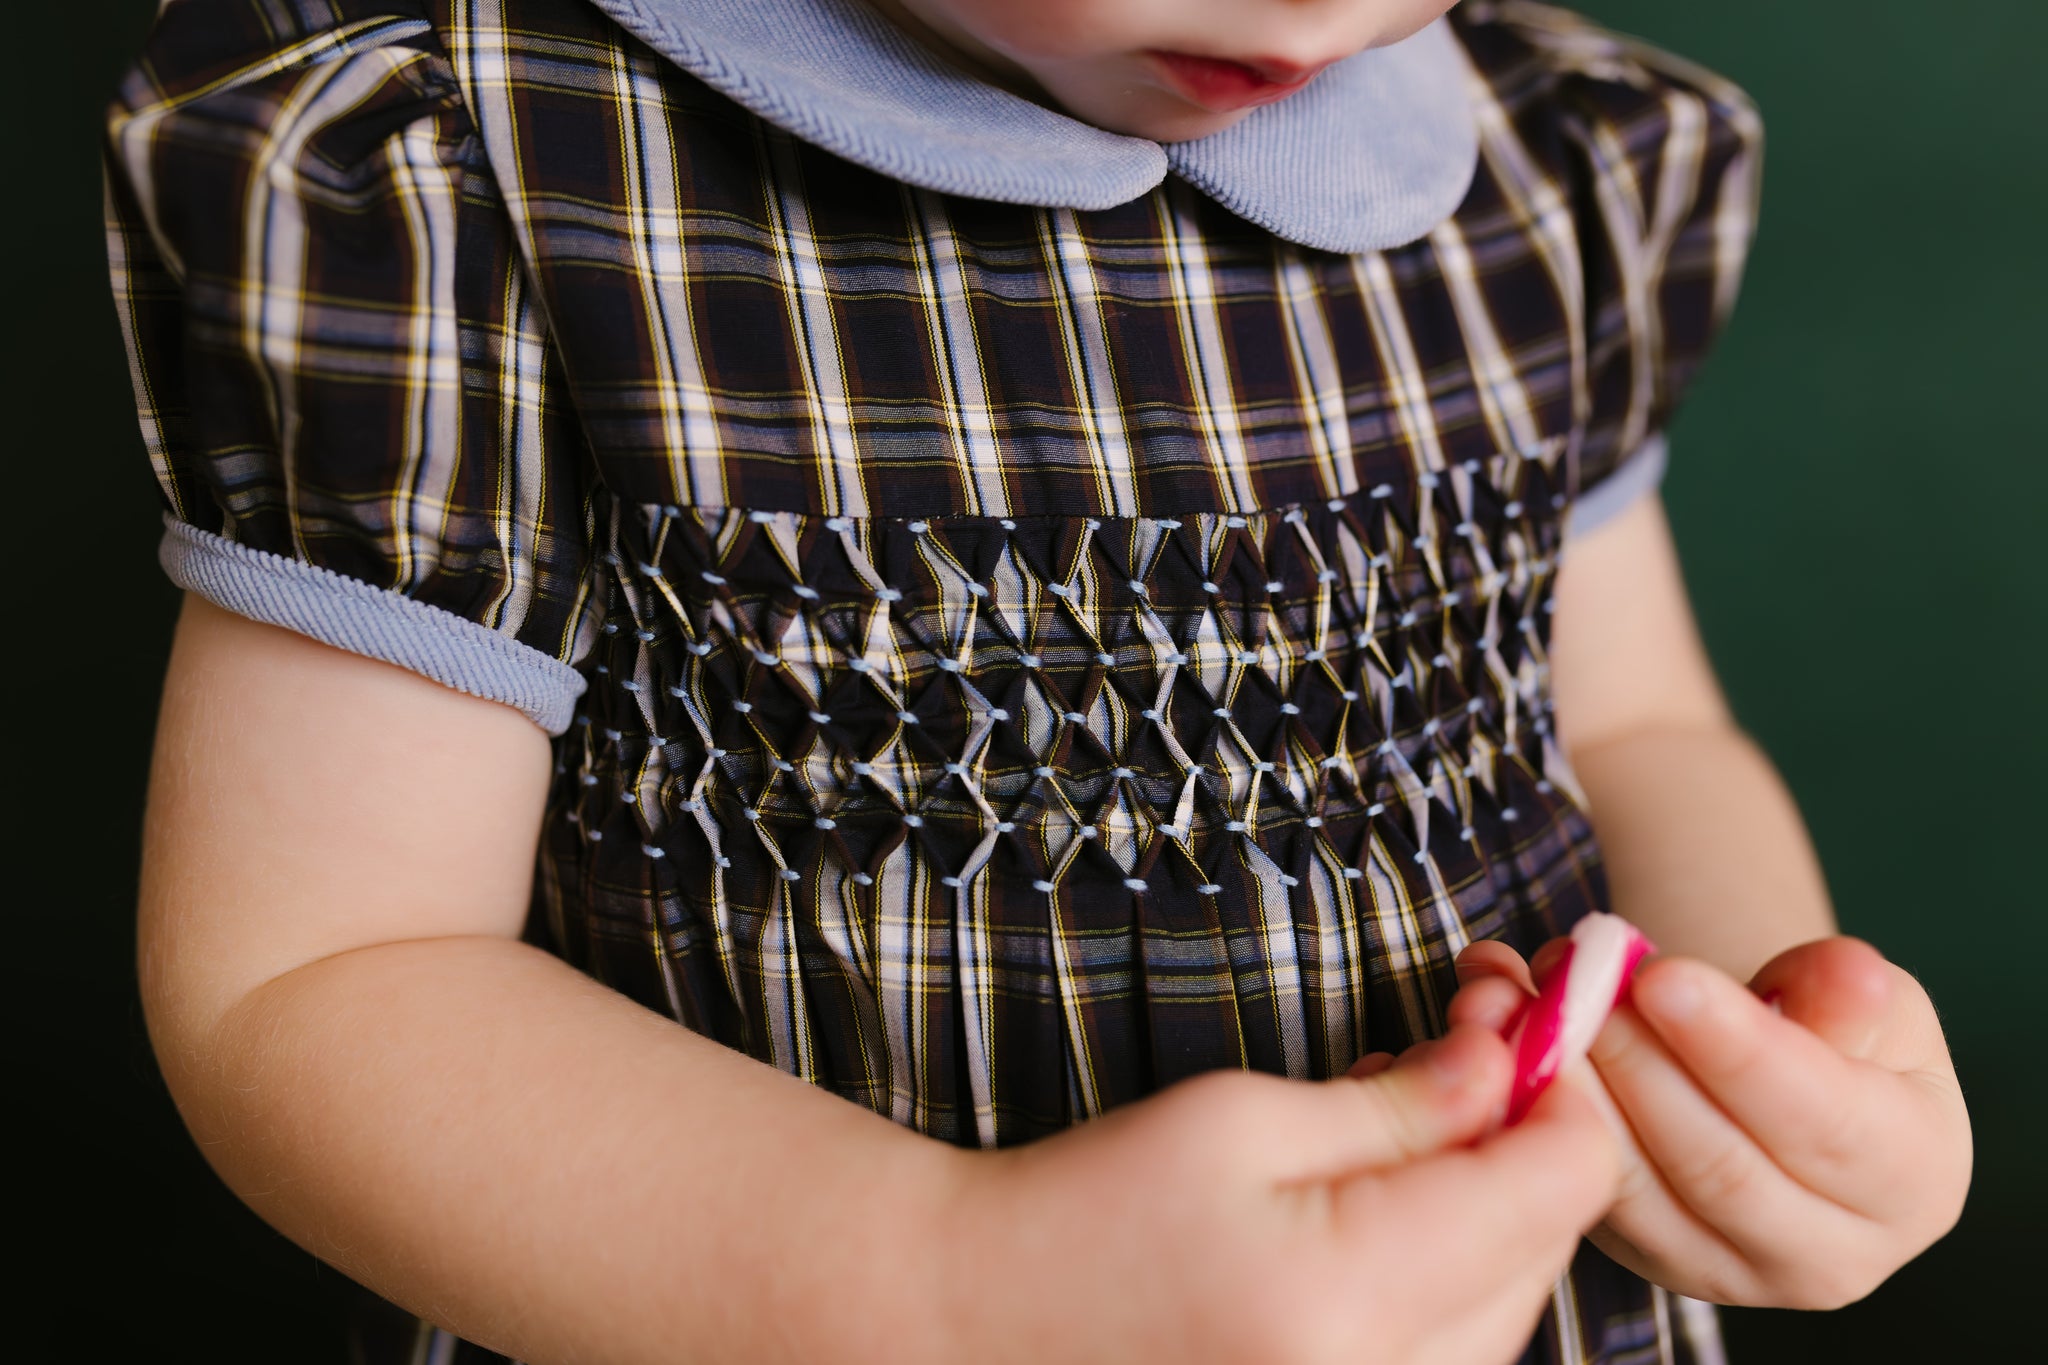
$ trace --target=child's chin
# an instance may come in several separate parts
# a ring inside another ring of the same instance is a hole
[[[1147,90],[1092,98],[1080,95],[1070,100],[1054,93],[1065,113],[1111,132],[1163,143],[1191,141],[1220,132],[1250,115],[1251,108],[1220,113],[1204,109],[1165,91]]]
[[[1242,121],[1254,111],[1250,108],[1223,114],[1202,111],[1185,119],[1161,122],[1159,126],[1140,135],[1159,142],[1166,143],[1196,140],[1222,131]]]

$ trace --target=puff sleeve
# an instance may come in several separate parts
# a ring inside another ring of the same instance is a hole
[[[592,467],[501,197],[430,22],[401,1],[286,8],[253,0],[185,0],[165,8],[109,115],[107,202],[110,263],[144,434],[166,510],[160,560],[174,581],[226,609],[411,669],[445,685],[519,709],[552,734],[565,730],[585,679],[575,666],[597,627],[590,548]]]
[[[1764,130],[1757,110],[1741,89],[1713,73],[1644,43],[1609,32],[1572,13],[1518,1],[1498,6],[1558,81],[1551,104],[1555,144],[1568,162],[1583,272],[1586,368],[1578,386],[1580,440],[1571,530],[1582,535],[1657,486],[1666,462],[1665,430],[1732,312],[1756,226]]]

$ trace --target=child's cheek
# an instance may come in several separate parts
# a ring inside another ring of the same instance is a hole
[[[1393,0],[1383,5],[1388,11],[1371,46],[1387,46],[1412,36],[1450,10],[1455,5],[1455,0]]]

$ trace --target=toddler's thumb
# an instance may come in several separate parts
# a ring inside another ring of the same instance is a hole
[[[1849,1057],[1866,1058],[1882,1028],[1892,1001],[1890,969],[1878,950],[1857,939],[1838,936],[1804,944],[1784,952],[1763,967],[1751,981],[1751,989],[1787,1017],[1809,1029]]]
[[[1363,1078],[1345,1076],[1311,1086],[1291,1087],[1301,1110],[1287,1128],[1299,1138],[1294,1152],[1302,1178],[1332,1178],[1360,1170],[1398,1165],[1474,1139],[1498,1124],[1505,1109],[1512,1062],[1506,1045],[1495,1032],[1477,1025],[1461,1025],[1439,1040],[1415,1046],[1390,1067]]]

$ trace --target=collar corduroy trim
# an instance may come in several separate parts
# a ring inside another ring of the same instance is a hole
[[[594,4],[669,60],[762,119],[833,154],[906,183],[948,194],[1051,208],[1103,209],[1140,197],[1173,172],[1239,216],[1293,243],[1353,254],[1397,246],[1424,235],[1457,208],[1476,168],[1478,140],[1463,51],[1443,19],[1398,44],[1362,52],[1328,69],[1301,91],[1208,138],[1168,145],[1108,132],[979,80],[923,45],[860,0],[591,0]]]

